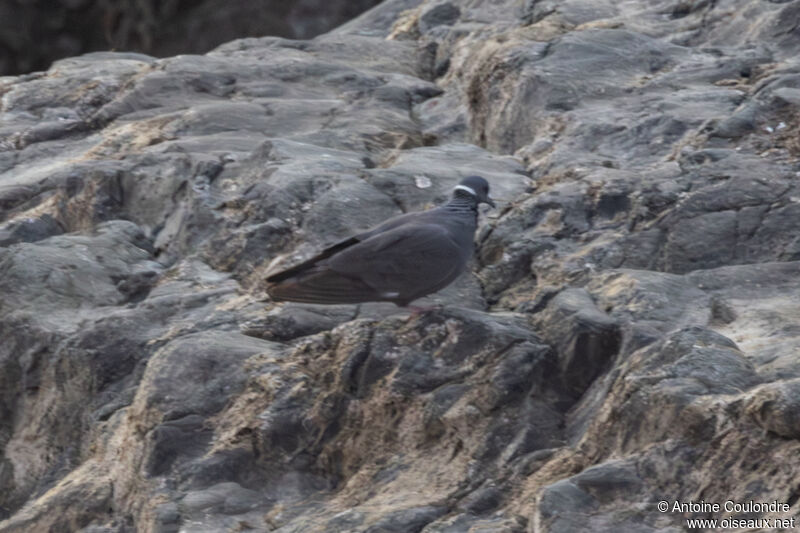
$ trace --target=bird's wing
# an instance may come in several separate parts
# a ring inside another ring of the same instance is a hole
[[[279,283],[303,273],[313,268],[322,261],[351,246],[359,242],[358,237],[350,237],[331,246],[325,249],[320,253],[313,257],[305,261],[294,266],[267,276],[266,281],[270,283]]]
[[[277,283],[286,280],[304,272],[314,267],[324,260],[332,256],[353,245],[390,230],[395,229],[414,220],[421,213],[408,213],[393,217],[373,228],[338,242],[326,248],[318,254],[305,261],[287,269],[271,274],[265,280],[270,283]]]
[[[462,267],[465,261],[463,254],[446,229],[439,225],[426,223],[407,223],[375,235],[344,249],[332,256],[326,263],[331,270],[362,281],[383,295],[395,293],[401,297],[416,295],[438,287]]]

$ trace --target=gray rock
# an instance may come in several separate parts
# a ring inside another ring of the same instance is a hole
[[[445,25],[449,26],[456,22],[462,12],[458,7],[450,2],[441,2],[430,5],[424,7],[418,21],[419,28],[420,32],[425,33],[436,26]]]
[[[469,513],[480,515],[489,513],[501,505],[503,497],[501,490],[492,486],[487,486],[476,491],[467,496],[459,505],[460,509]]]
[[[464,513],[449,517],[442,518],[433,522],[425,527],[421,533],[456,533],[464,531],[487,533],[493,532],[508,533],[523,533],[526,529],[526,519],[520,516],[506,517],[501,515],[484,518],[468,513]]]
[[[357,306],[326,306],[299,304],[287,304],[278,312],[271,312],[265,317],[252,320],[241,325],[241,332],[247,335],[268,340],[284,341],[325,331],[354,318],[358,312]]]
[[[798,380],[789,380],[781,383],[770,383],[754,390],[752,396],[747,400],[746,409],[759,426],[782,437],[794,439],[800,438],[800,420],[797,407],[798,397],[797,392]]]
[[[793,501],[800,470],[790,459],[774,471],[775,457],[791,457],[797,437],[800,251],[796,88],[800,82],[794,2],[550,2],[393,0],[326,35],[303,42],[267,36],[230,42],[207,54],[162,58],[103,52],[60,61],[47,71],[0,81],[0,532],[55,531],[411,531],[437,532],[682,531],[686,516],[656,511],[658,500]],[[477,173],[489,179],[499,209],[480,213],[471,272],[436,297],[443,308],[415,315],[386,306],[275,306],[262,296],[266,271],[286,257],[300,258],[387,217],[440,203],[460,178]]]
[[[427,524],[445,513],[446,509],[428,506],[397,511],[382,519],[365,530],[368,533],[384,533],[419,532]]]
[[[0,232],[0,246],[6,246],[21,242],[35,242],[63,232],[63,230],[56,220],[49,215],[46,214],[39,218],[30,218],[9,223]]]
[[[592,496],[584,491],[569,480],[562,480],[546,488],[541,495],[541,499],[537,508],[545,519],[561,515],[569,515],[575,513],[585,514],[597,505]]]
[[[593,380],[609,368],[618,352],[621,344],[621,330],[615,320],[596,308],[589,293],[581,289],[567,289],[554,297],[543,314],[537,316],[541,328],[547,331],[548,339],[557,349],[557,365],[567,390],[577,398],[591,385]]]

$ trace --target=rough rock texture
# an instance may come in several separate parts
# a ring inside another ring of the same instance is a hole
[[[157,60],[144,55],[102,53],[60,61],[44,73],[0,80],[0,521],[0,532],[77,531],[92,533],[205,531],[356,532],[684,532],[688,515],[657,512],[656,501],[780,501],[799,511],[800,293],[800,3],[760,0],[599,2],[595,0],[444,1],[389,0],[335,31],[307,42],[267,38],[234,41],[206,55]],[[415,317],[390,305],[322,307],[272,303],[262,295],[262,279],[273,263],[300,260],[325,245],[392,215],[441,202],[459,178],[476,172],[490,179],[499,207],[482,215],[474,269],[436,298],[445,308]]]
[[[0,75],[17,74],[46,69],[55,60],[87,52],[111,49],[146,53],[162,57],[185,53],[204,53],[225,42],[241,37],[270,35],[295,38],[311,38],[335,27],[377,4],[378,0],[95,0],[3,0],[0,4]]]

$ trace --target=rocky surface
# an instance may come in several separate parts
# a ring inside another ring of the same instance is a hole
[[[780,501],[798,511],[800,296],[800,3],[761,0],[600,2],[389,0],[337,30],[308,42],[270,38],[235,40],[207,54],[160,59],[134,54],[92,54],[58,62],[47,72],[0,80],[0,459],[0,531],[165,532],[190,531],[448,532],[685,531],[687,514],[657,512],[656,501]],[[446,307],[416,317],[390,305],[310,306],[271,303],[262,292],[265,272],[397,213],[441,202],[458,179],[474,172],[490,179],[499,208],[482,214],[473,271],[435,298]]]

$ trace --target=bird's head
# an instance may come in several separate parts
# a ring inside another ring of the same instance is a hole
[[[462,196],[467,195],[475,199],[478,204],[483,203],[489,204],[490,206],[495,207],[495,204],[493,200],[489,195],[489,183],[482,177],[474,175],[464,178],[454,189],[454,196]]]

